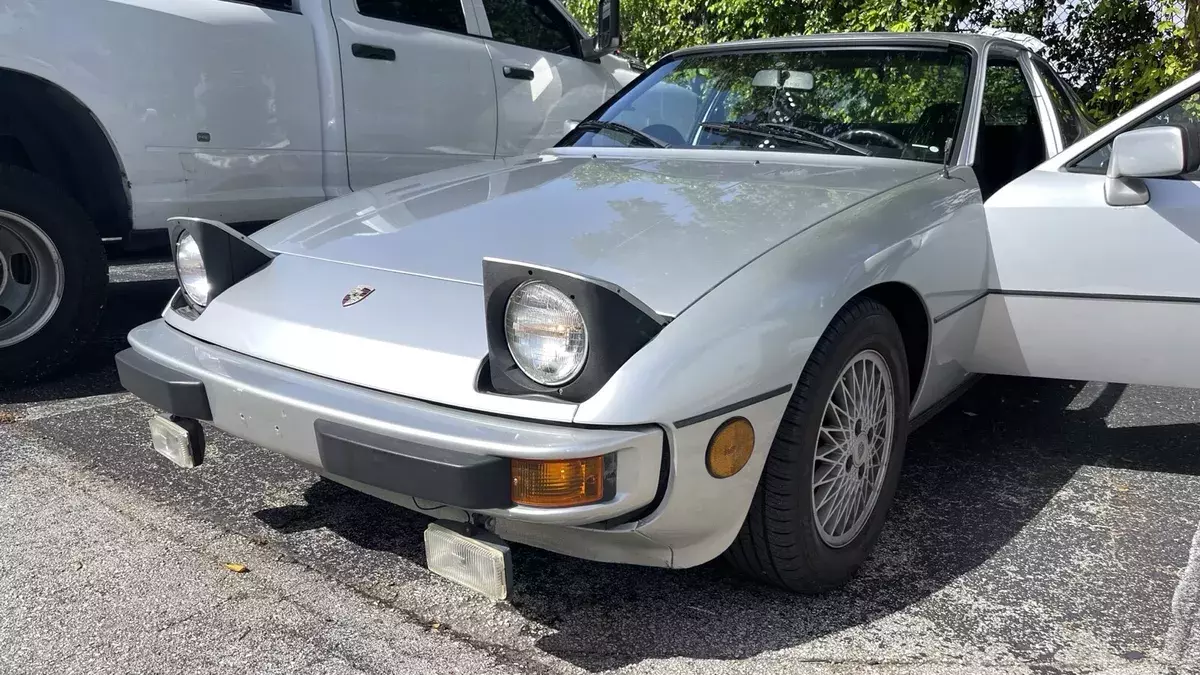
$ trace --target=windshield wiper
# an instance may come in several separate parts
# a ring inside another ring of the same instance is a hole
[[[722,133],[735,132],[769,138],[788,140],[829,151],[835,151],[840,148],[849,150],[860,155],[871,155],[869,151],[852,145],[828,138],[820,134],[799,128],[777,123],[748,123],[732,122],[718,123],[706,122],[700,124],[701,128],[710,129]]]
[[[807,129],[790,125],[779,123],[765,122],[760,125],[762,126],[786,132],[804,135],[815,138],[832,146],[848,150],[860,155],[869,156],[874,155],[869,150]]]
[[[672,146],[652,136],[634,128],[618,122],[605,121],[601,120],[586,120],[576,125],[575,130],[605,130],[628,134],[645,144],[658,148],[668,148]]]

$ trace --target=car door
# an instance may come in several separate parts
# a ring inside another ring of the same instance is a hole
[[[494,157],[497,128],[497,105],[491,58],[482,38],[470,34],[478,31],[474,12],[467,0],[330,0],[337,33],[344,101],[348,167],[352,189],[361,189],[404,177]]]
[[[582,120],[617,91],[617,82],[599,61],[582,59],[581,33],[552,0],[474,0],[481,34],[487,38],[487,48],[492,58],[499,113],[499,123],[496,153],[499,158],[539,151],[555,144],[565,133],[566,122]]]
[[[1114,138],[1127,131],[1180,123],[1200,129],[1200,77],[1199,73],[1090,134],[1055,157],[1003,187],[985,202],[990,246],[989,288],[971,368],[979,372],[1200,388],[1200,359],[1195,358],[1197,338],[1200,334],[1200,171],[1155,177],[1106,179]],[[1145,202],[1119,205],[1126,190],[1140,193]],[[1189,164],[1188,152],[1175,143],[1179,167]]]

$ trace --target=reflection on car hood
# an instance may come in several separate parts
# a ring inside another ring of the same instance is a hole
[[[325,203],[281,221],[255,235],[255,239],[275,252],[481,285],[483,257],[507,259],[588,275],[620,285],[662,314],[675,315],[729,275],[781,241],[843,209],[890,188],[936,171],[938,167],[920,163],[844,156],[790,155],[777,161],[756,161],[750,156],[714,161],[709,151],[662,151],[638,157],[599,158],[550,154],[516,160],[499,160],[386,184]]]

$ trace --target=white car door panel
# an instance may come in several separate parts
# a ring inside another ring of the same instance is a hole
[[[989,287],[979,337],[970,367],[977,372],[1174,386],[1200,387],[1200,359],[1194,358],[1196,337],[1200,335],[1200,174],[1140,179],[1149,193],[1149,202],[1138,206],[1111,206],[1106,198],[1104,173],[1112,137],[1124,131],[1169,123],[1184,123],[1200,127],[1200,74],[1086,137],[1054,158],[1003,187],[986,202],[991,259]]]
[[[500,157],[513,156],[540,151],[553,145],[565,135],[567,122],[581,120],[598,108],[617,88],[617,82],[601,63],[581,59],[578,33],[568,20],[548,0],[479,0],[475,4],[481,33],[490,37],[487,47],[492,59],[498,100],[499,124],[496,153]]]
[[[405,177],[494,157],[497,124],[496,89],[490,56],[482,38],[466,34],[476,29],[475,12],[465,12],[460,0],[423,0],[420,4],[403,0],[330,0],[337,29],[342,67],[349,172],[352,189],[361,189]]]

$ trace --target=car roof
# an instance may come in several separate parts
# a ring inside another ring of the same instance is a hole
[[[1021,50],[1028,49],[1024,45],[1002,36],[972,33],[938,32],[862,32],[803,35],[733,41],[685,48],[669,53],[665,58],[689,55],[755,50],[786,49],[815,47],[878,46],[922,46],[937,47],[960,46],[982,53],[990,44],[999,44]]]

